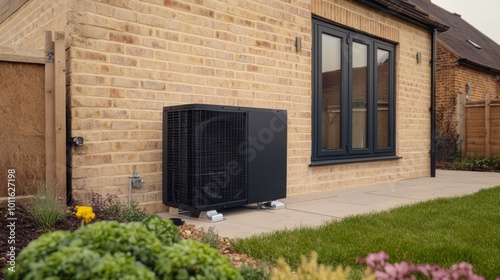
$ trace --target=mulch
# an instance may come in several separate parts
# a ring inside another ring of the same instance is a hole
[[[67,213],[66,219],[59,221],[54,229],[41,229],[34,220],[25,208],[21,206],[16,206],[15,211],[15,228],[13,231],[15,235],[14,243],[9,244],[8,239],[12,231],[7,226],[12,221],[7,220],[8,214],[7,209],[3,207],[0,210],[0,216],[2,217],[0,225],[0,236],[2,237],[0,240],[0,279],[4,279],[3,272],[4,267],[7,266],[8,254],[11,246],[15,247],[15,253],[17,257],[21,250],[29,244],[33,240],[37,238],[44,233],[57,230],[65,230],[72,231],[76,229],[80,226],[80,220],[75,217],[73,213]]]
[[[6,226],[11,222],[7,220],[8,214],[7,210],[4,206],[0,210],[1,221],[0,236],[0,280],[4,279],[3,269],[7,266],[9,247],[14,245],[16,257],[18,256],[21,250],[29,244],[33,240],[37,238],[44,233],[52,231],[62,230],[73,231],[79,228],[81,224],[80,220],[74,215],[73,207],[68,207],[66,218],[58,222],[54,228],[44,230],[39,227],[29,213],[24,207],[17,205],[15,211],[15,216],[17,219],[15,222],[15,244],[8,244],[8,237],[10,234],[10,229]],[[244,254],[237,253],[231,246],[229,238],[223,237],[219,237],[219,252],[229,258],[233,266],[238,267],[245,265],[256,267],[260,267],[262,262],[254,259]],[[203,233],[193,225],[185,223],[180,228],[179,237],[187,239],[192,239],[200,241]]]

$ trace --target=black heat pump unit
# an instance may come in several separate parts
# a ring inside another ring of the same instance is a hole
[[[165,205],[196,212],[213,210],[271,201],[286,197],[287,124],[287,112],[282,110],[195,104],[163,107],[163,201]]]

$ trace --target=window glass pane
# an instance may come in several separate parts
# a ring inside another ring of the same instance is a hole
[[[322,149],[340,149],[341,117],[341,110],[340,106],[341,102],[341,39],[327,34],[322,34],[322,47],[321,51],[322,67],[322,83],[321,87],[322,93],[322,107],[321,112],[322,134],[321,145]]]
[[[390,59],[389,52],[381,49],[377,49],[377,75],[376,79],[377,95],[377,121],[376,119],[377,140],[376,147],[380,148],[389,147],[389,93],[390,81],[389,77],[390,73]]]
[[[367,89],[368,75],[368,63],[367,59],[368,53],[368,46],[357,42],[353,42],[352,57],[352,102],[352,148],[367,148],[367,107],[368,93]]]

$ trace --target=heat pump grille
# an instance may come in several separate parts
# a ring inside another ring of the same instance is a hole
[[[166,199],[169,203],[191,207],[200,210],[210,209],[214,205],[226,204],[247,199],[247,153],[241,151],[247,140],[246,119],[247,112],[233,111],[191,110],[182,110],[178,111],[166,111],[166,122],[167,138],[166,145],[166,164],[167,180]]]

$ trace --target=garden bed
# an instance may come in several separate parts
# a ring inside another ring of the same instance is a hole
[[[75,216],[73,208],[68,207],[67,211],[66,218],[58,222],[53,229],[44,230],[37,226],[35,221],[24,207],[17,207],[15,211],[15,216],[18,220],[15,220],[15,244],[8,244],[7,236],[10,234],[10,230],[7,226],[9,222],[7,219],[7,212],[5,208],[0,209],[0,214],[2,217],[0,235],[5,238],[0,239],[0,279],[4,279],[3,273],[3,269],[7,264],[8,256],[7,256],[10,246],[14,246],[17,257],[21,250],[29,244],[33,240],[37,238],[44,233],[51,231],[60,230],[73,231],[79,228],[81,224],[80,220]],[[226,256],[230,259],[233,266],[238,267],[245,265],[256,267],[260,267],[260,262],[244,254],[237,253],[231,246],[229,238],[216,236],[218,237],[218,249],[220,253]],[[180,228],[179,237],[186,239],[191,239],[201,241],[204,232],[193,225],[184,223]],[[97,217],[93,222],[99,221]]]

